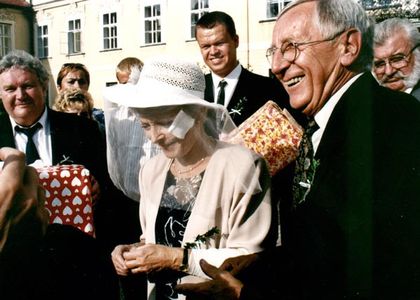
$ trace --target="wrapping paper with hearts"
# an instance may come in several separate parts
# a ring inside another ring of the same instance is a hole
[[[71,225],[93,236],[94,236],[93,213],[91,190],[91,178],[90,171],[82,165],[74,165],[62,165],[37,168],[40,183],[45,190],[46,198],[45,206],[50,216],[49,221],[52,223]]]
[[[303,134],[303,129],[294,119],[286,109],[281,109],[274,101],[269,101],[226,137],[222,140],[236,144],[241,144],[261,155],[266,160],[271,176],[276,174],[280,170],[296,159],[300,142]]]

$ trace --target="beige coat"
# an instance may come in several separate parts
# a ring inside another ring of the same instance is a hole
[[[197,235],[206,233],[210,229],[215,226],[220,229],[220,236],[197,249],[193,250],[189,260],[189,273],[196,276],[206,277],[199,267],[199,260],[203,258],[212,264],[218,266],[227,258],[260,251],[269,246],[274,246],[276,239],[276,230],[273,231],[271,199],[270,194],[270,179],[264,160],[249,150],[241,146],[218,142],[216,149],[211,158],[206,169],[194,206],[185,231],[183,242],[193,242]],[[140,218],[143,231],[142,237],[148,243],[155,243],[155,223],[167,174],[173,160],[166,158],[162,153],[148,161],[140,171],[140,189],[141,193],[140,208]]]

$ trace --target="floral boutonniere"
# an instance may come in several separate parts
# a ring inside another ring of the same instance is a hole
[[[185,243],[184,248],[187,249],[194,249],[199,248],[201,244],[205,244],[209,239],[214,239],[216,235],[220,233],[220,230],[215,226],[205,233],[200,235],[200,234],[196,236],[194,242],[189,242]]]
[[[241,115],[242,112],[246,103],[249,100],[245,97],[243,97],[239,99],[239,100],[236,104],[229,112],[230,115]]]
[[[74,162],[75,161],[71,160],[70,156],[65,156],[64,154],[62,155],[63,159],[58,163],[58,165],[67,164],[73,164]]]
[[[309,194],[312,184],[313,183],[316,171],[320,164],[320,160],[315,159],[309,160],[308,158],[308,161],[305,161],[305,165],[303,172],[304,172],[303,180],[298,183],[300,187],[301,188],[298,190],[293,191],[299,195],[295,198],[299,199],[298,201],[294,203],[295,208],[298,204],[302,204],[306,199],[306,196]],[[308,165],[307,167],[306,165],[307,163]]]

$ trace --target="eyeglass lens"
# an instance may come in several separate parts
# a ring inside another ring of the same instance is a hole
[[[399,69],[404,67],[408,64],[408,60],[406,56],[402,54],[398,54],[393,56],[392,56],[384,60],[375,61],[374,64],[374,68],[378,71],[384,71],[387,63],[392,67],[396,69]]]
[[[266,56],[269,63],[271,66],[273,59],[273,57],[276,51],[280,51],[284,60],[291,62],[295,60],[297,53],[297,48],[298,44],[290,42],[283,44],[281,48],[273,47],[267,49]]]

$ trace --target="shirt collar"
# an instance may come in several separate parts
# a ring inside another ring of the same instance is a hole
[[[342,96],[347,90],[363,73],[359,73],[348,81],[334,94],[330,98],[321,109],[314,117],[315,120],[319,128],[312,136],[312,140],[314,151],[315,153],[320,143],[321,138],[326,127],[329,119],[337,103],[338,103]]]
[[[213,72],[211,72],[212,76],[213,82],[215,89],[219,86],[219,82],[222,80],[225,80],[228,84],[229,85],[234,85],[231,83],[236,82],[237,82],[241,73],[242,69],[242,68],[241,64],[238,63],[236,67],[225,77],[223,78],[219,76]]]
[[[47,110],[48,112],[47,108],[45,108],[43,113],[37,122],[34,123],[31,127],[37,123],[39,123],[41,124],[43,129],[46,129],[47,127],[47,114],[48,116]],[[23,127],[19,125],[15,122],[15,121],[10,115],[9,117],[12,127],[12,129],[15,136],[15,126],[18,126]]]
[[[413,87],[406,89],[404,92],[408,94],[412,94],[411,93],[413,89]]]

